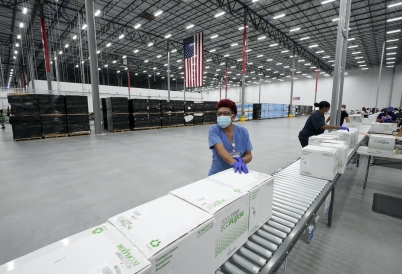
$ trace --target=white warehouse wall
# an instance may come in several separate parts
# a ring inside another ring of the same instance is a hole
[[[360,110],[363,106],[368,107],[374,107],[375,105],[379,69],[377,68],[364,72],[360,70],[348,71],[348,75],[345,78],[344,86],[343,101],[347,106],[347,110],[356,109]],[[267,103],[290,104],[290,90],[291,86],[289,78],[285,78],[284,83],[274,80],[270,83],[263,82],[261,86],[261,103]],[[315,77],[310,79],[300,75],[296,74],[298,79],[294,81],[294,89],[293,96],[301,99],[292,101],[294,105],[313,105],[314,101],[315,81]],[[392,73],[392,70],[385,70],[383,68],[380,85],[380,91],[378,101],[378,107],[380,108],[388,105]],[[317,102],[325,100],[331,102],[332,94],[333,77],[325,77],[320,75],[318,83]],[[397,67],[394,79],[394,84],[391,105],[395,107],[400,106],[402,87],[402,71],[401,67]],[[259,95],[259,84],[253,84],[246,87],[246,102],[254,103],[258,103]],[[233,87],[228,89],[228,98],[236,102],[240,102],[240,93],[241,87]],[[219,100],[220,93],[218,88],[214,90],[209,90],[209,100]],[[224,85],[222,88],[222,99],[225,95]]]

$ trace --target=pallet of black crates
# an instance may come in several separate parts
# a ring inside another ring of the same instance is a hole
[[[130,131],[129,122],[129,106],[127,97],[108,97],[106,99],[108,127],[108,131],[116,133],[117,132],[123,132]]]
[[[199,112],[195,112],[194,115],[194,125],[202,125],[203,123],[203,113]]]
[[[67,118],[67,128],[69,136],[73,136],[90,135],[89,113],[88,104],[88,100],[87,96],[65,95],[65,102]]]
[[[175,112],[174,125],[176,127],[183,127],[185,123],[184,118],[184,112],[182,111],[180,112]]]
[[[107,111],[106,98],[101,98],[102,114],[102,120],[103,128],[106,132],[108,130],[107,117]]]
[[[40,117],[41,122],[42,126],[42,134],[45,139],[50,138],[68,137],[67,124],[66,114],[41,114]]]
[[[175,114],[173,114],[170,112],[164,112],[166,113],[162,113],[161,120],[161,124],[162,128],[170,128],[174,126],[175,118]]]
[[[39,114],[39,105],[38,98],[36,94],[17,93],[9,93],[8,96],[8,101],[11,107],[10,110],[11,115],[10,119],[10,123],[12,127],[13,137],[14,141],[41,139],[42,137],[42,129]]]

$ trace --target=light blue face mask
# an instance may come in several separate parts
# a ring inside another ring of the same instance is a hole
[[[220,116],[217,118],[217,122],[218,124],[221,128],[225,128],[227,127],[231,124],[232,120],[231,121],[231,116]]]

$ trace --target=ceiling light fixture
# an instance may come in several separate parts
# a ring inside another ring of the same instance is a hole
[[[215,52],[216,50],[217,49],[213,49],[208,52]]]
[[[387,22],[391,22],[395,21],[402,20],[402,17],[395,17],[397,18],[388,19]]]
[[[297,31],[301,29],[299,26],[298,28],[290,29],[289,32],[292,32]]]
[[[388,5],[388,9],[389,8],[397,6],[402,5],[402,2],[398,2],[400,3],[396,3],[394,4]]]
[[[256,39],[258,40],[262,40],[266,38],[265,34],[264,36],[261,36]]]
[[[318,47],[318,44],[312,44],[314,45],[310,45],[309,48],[313,48]]]
[[[386,60],[393,60],[397,58],[394,57],[390,57],[392,58],[386,58]]]
[[[163,13],[163,11],[161,10],[159,10],[155,12],[154,15],[156,17],[157,17]]]
[[[355,48],[359,46],[357,45],[352,45],[354,46],[350,46],[347,48]]]
[[[389,34],[396,33],[401,31],[401,29],[397,29],[397,30],[388,31],[387,34]]]
[[[310,39],[310,37],[302,37],[304,38],[300,38],[300,41]]]
[[[233,47],[238,45],[238,43],[232,43],[231,46]]]
[[[128,56],[125,55],[123,55],[122,58],[124,59]]]
[[[269,62],[274,60],[273,59],[268,59],[265,61]]]
[[[354,38],[351,38],[347,39],[347,41],[352,41],[356,39]]]
[[[356,63],[365,63],[365,61],[359,61]]]
[[[177,49],[174,49],[171,51],[172,53],[177,52]]]
[[[274,16],[273,19],[277,19],[287,16],[284,14],[281,14]]]
[[[151,41],[148,45],[148,47],[153,46],[155,44],[152,42]]]
[[[98,10],[94,13],[94,16],[99,16],[101,12],[102,11]]]
[[[167,39],[171,37],[172,35],[171,34],[167,34],[165,37],[165,39]]]
[[[400,40],[398,39],[393,39],[385,41],[388,43],[389,42],[394,42]]]
[[[137,49],[136,49],[132,52],[137,53],[140,51]]]
[[[134,25],[134,29],[137,29],[141,27],[141,24],[140,23],[136,23],[138,24]]]
[[[281,51],[281,53],[286,53],[290,51],[288,50],[285,50]]]
[[[119,36],[119,40],[120,39],[124,38],[124,34],[122,34]]]
[[[338,19],[340,18],[335,18],[331,20],[334,22],[340,20]]]
[[[27,14],[27,8],[25,6],[23,9],[23,14]]]
[[[396,53],[397,52],[394,52],[390,53],[385,54],[387,55],[395,55]]]
[[[216,18],[221,16],[225,14],[225,12],[223,11],[221,12],[220,12],[216,14],[215,15],[214,17]]]
[[[209,38],[213,39],[218,37],[220,35],[216,34],[214,35],[213,35]]]
[[[362,52],[352,52],[352,54],[360,54]]]
[[[331,2],[337,1],[335,0],[327,0],[320,3],[323,4],[321,5],[327,4]]]
[[[82,27],[83,31],[84,30],[88,27],[87,26],[85,23]]]
[[[190,24],[186,26],[186,29],[190,29],[194,27],[194,24]]]
[[[387,48],[387,50],[399,48],[396,46],[393,47],[391,47]]]
[[[278,46],[278,43],[275,43],[270,45],[268,46],[270,47]]]
[[[260,54],[262,55],[257,55],[257,58],[263,57],[265,55]]]
[[[112,46],[111,45],[111,43],[109,43],[105,46],[108,47]]]
[[[118,60],[113,60],[112,63],[116,63],[117,61]]]

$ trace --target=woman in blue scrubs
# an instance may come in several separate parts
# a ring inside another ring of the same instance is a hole
[[[223,99],[217,103],[217,125],[213,125],[210,129],[208,139],[209,143],[209,147],[212,151],[212,164],[208,176],[212,175],[230,168],[234,168],[234,172],[244,173],[248,173],[247,165],[252,159],[251,149],[253,149],[250,141],[248,132],[246,128],[232,124],[237,114],[237,107],[235,103],[228,99]]]

